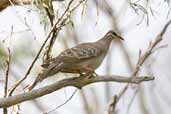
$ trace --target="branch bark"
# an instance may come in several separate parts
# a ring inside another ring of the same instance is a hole
[[[1,98],[0,101],[0,108],[6,108],[19,103],[30,100],[49,94],[55,91],[68,86],[72,86],[80,89],[85,86],[89,84],[100,82],[111,82],[128,83],[134,83],[138,84],[144,81],[147,81],[154,80],[154,77],[152,76],[135,77],[133,80],[131,77],[127,77],[121,76],[113,75],[111,76],[106,76],[88,77],[77,77],[66,79],[61,80],[54,83],[46,86],[39,89],[33,90],[26,93],[18,94],[19,95],[10,96],[6,98]]]

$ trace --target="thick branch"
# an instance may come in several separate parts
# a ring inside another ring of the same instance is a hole
[[[59,81],[47,86],[43,87],[42,88],[30,91],[29,92],[16,95],[5,98],[1,98],[0,101],[0,108],[4,108],[9,107],[11,106],[25,101],[34,99],[42,96],[53,92],[60,89],[68,86],[72,86],[76,87],[80,89],[85,86],[89,84],[95,83],[98,82],[111,82],[128,83],[136,83],[138,84],[144,81],[147,81],[154,80],[154,77],[151,76],[147,77],[149,76],[140,77],[136,77],[133,79],[130,77],[125,77],[113,75],[111,76],[106,76],[88,77],[77,77],[66,79]]]

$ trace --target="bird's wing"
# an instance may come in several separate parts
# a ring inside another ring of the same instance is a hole
[[[92,43],[83,43],[85,44],[81,44],[77,46],[70,49],[68,49],[62,52],[59,56],[59,59],[60,57],[62,61],[66,63],[74,63],[82,61],[96,57],[97,57],[101,54],[101,50],[98,49],[97,46]]]
[[[98,47],[92,43],[83,43],[85,44],[76,45],[78,46],[68,49],[64,50],[63,52],[59,54],[60,55],[55,58],[53,58],[48,61],[46,62],[48,63],[43,64],[42,67],[47,68],[51,68],[55,66],[56,65],[60,64],[61,62],[64,63],[75,63],[87,60],[92,58],[97,57],[102,53],[100,49],[96,48]]]

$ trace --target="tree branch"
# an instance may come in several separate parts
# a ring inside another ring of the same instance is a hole
[[[26,73],[22,79],[18,80],[10,90],[9,92],[9,96],[11,96],[15,89],[27,78],[31,71],[38,58],[40,55],[40,54],[45,46],[49,39],[51,39],[51,35],[55,32],[58,33],[60,29],[64,26],[66,25],[64,24],[63,23],[65,23],[66,18],[63,19],[63,18],[70,7],[72,3],[74,0],[71,0],[68,5],[66,9],[62,15],[52,27],[45,40],[39,50],[37,54],[33,60]],[[73,11],[84,1],[80,1],[76,6],[71,9],[71,11]],[[62,24],[61,22],[62,21]]]
[[[139,58],[135,69],[133,73],[131,78],[133,79],[136,78],[139,72],[141,67],[148,58],[152,53],[153,51],[160,42],[162,41],[163,37],[163,36],[171,22],[171,20],[167,22],[165,26],[164,26],[162,30],[157,36],[153,42],[150,42],[149,46],[145,52],[145,53],[141,55],[141,50],[140,53]],[[109,113],[112,108],[113,113],[112,111],[113,114],[115,111],[116,106],[119,101],[123,95],[124,95],[128,88],[130,84],[129,82],[119,93],[118,95],[115,95],[110,106],[109,107]]]
[[[16,104],[26,101],[34,99],[42,96],[45,95],[49,94],[55,91],[68,86],[72,86],[80,89],[85,86],[89,84],[100,82],[111,82],[128,83],[134,83],[138,84],[144,81],[147,81],[154,80],[154,77],[152,76],[134,77],[136,78],[132,79],[132,77],[127,77],[121,76],[114,75],[110,76],[105,76],[87,77],[77,77],[66,79],[61,80],[47,86],[43,87],[39,89],[33,90],[26,93],[18,94],[19,95],[10,96],[6,98],[1,98],[0,101],[0,108],[4,108],[9,107]]]

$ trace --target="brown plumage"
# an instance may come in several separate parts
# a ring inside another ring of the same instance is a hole
[[[123,38],[119,36],[114,32],[112,31],[110,31],[106,33],[104,37],[103,37],[99,40],[95,42],[90,43],[86,43],[80,44],[72,48],[68,49],[65,50],[56,57],[49,60],[44,64],[42,64],[43,70],[37,77],[35,81],[29,88],[30,89],[32,89],[36,84],[44,79],[53,75],[59,72],[68,73],[72,73],[85,74],[94,73],[94,70],[98,68],[101,64],[107,53],[110,46],[112,40],[116,38],[123,40]]]

